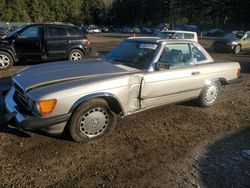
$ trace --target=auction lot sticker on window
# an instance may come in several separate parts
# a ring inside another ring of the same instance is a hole
[[[148,44],[142,43],[139,48],[144,49],[151,49],[155,50],[157,47],[157,45],[155,44]]]

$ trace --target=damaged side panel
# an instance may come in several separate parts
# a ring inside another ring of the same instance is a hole
[[[132,76],[131,76],[129,80],[128,81],[128,88],[127,105],[127,110],[126,114],[128,115],[134,113],[136,111],[140,110],[141,106],[140,105],[140,99],[139,101],[140,96],[141,84],[143,76],[142,74],[136,74]]]

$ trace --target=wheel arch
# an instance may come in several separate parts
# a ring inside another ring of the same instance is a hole
[[[69,54],[72,50],[76,49],[79,50],[83,53],[84,57],[86,57],[86,53],[84,49],[83,50],[82,46],[75,46],[71,48],[70,48],[67,53],[67,58]]]
[[[77,107],[83,103],[89,100],[96,98],[101,98],[105,100],[108,104],[111,111],[112,111],[118,115],[123,115],[125,112],[118,98],[114,95],[110,93],[102,92],[104,93],[97,93],[88,95],[81,98],[77,100],[71,108],[70,111],[70,113],[73,113]]]
[[[7,53],[12,57],[14,62],[17,62],[18,60],[17,56],[11,51],[12,50],[0,48],[0,51]]]
[[[221,86],[228,85],[228,83],[226,79],[227,78],[222,77],[218,77],[218,78],[209,79],[205,81],[205,86],[208,85],[210,85],[211,82],[219,82]]]

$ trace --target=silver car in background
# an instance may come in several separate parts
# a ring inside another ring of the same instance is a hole
[[[79,142],[89,140],[103,135],[111,130],[116,123],[118,117],[125,117],[151,108],[173,103],[177,103],[189,100],[197,100],[200,106],[207,107],[214,105],[216,102],[220,93],[221,86],[239,82],[241,81],[240,72],[240,65],[236,62],[215,62],[205,50],[197,43],[193,41],[175,40],[164,40],[157,38],[147,38],[129,38],[122,42],[107,55],[105,59],[101,60],[89,60],[79,61],[74,63],[66,61],[32,66],[24,69],[12,77],[13,85],[8,92],[5,92],[5,104],[7,112],[5,116],[6,122],[17,121],[14,125],[22,129],[29,130],[43,130],[49,133],[61,133],[67,130],[75,141]]]

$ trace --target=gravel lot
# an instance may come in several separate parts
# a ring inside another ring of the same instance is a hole
[[[84,144],[75,143],[64,137],[52,137],[41,134],[20,131],[10,127],[0,126],[0,187],[32,187],[36,186],[43,187],[250,187],[250,115],[250,53],[244,53],[239,55],[227,54],[211,54],[217,60],[224,60],[237,61],[241,63],[244,79],[243,83],[223,88],[218,104],[210,108],[199,108],[190,103],[171,105],[155,109],[120,119],[118,125],[112,133],[97,140]],[[124,35],[102,34],[91,36],[92,46],[95,54],[101,51],[109,51],[119,42],[124,39]],[[5,72],[0,72],[0,89],[9,86],[9,77],[24,66],[15,66],[12,70]],[[199,40],[205,48],[209,48],[213,40]],[[0,111],[3,109],[1,96],[0,101]],[[0,120],[1,120],[4,113],[0,112]]]

